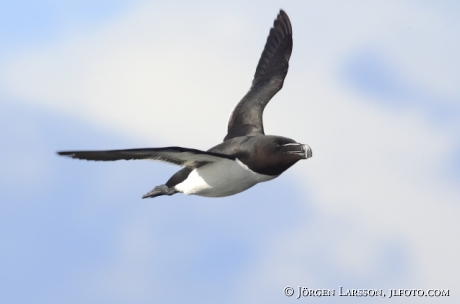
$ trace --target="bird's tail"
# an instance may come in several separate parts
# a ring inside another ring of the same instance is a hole
[[[169,188],[168,186],[164,185],[159,185],[161,186],[157,186],[152,190],[146,194],[142,196],[143,199],[148,198],[153,198],[158,196],[167,195],[172,195],[178,192],[178,191],[173,188]]]

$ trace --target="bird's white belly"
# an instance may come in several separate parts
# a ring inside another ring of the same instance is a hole
[[[191,194],[208,197],[220,197],[233,195],[243,191],[259,183],[273,179],[278,176],[272,176],[255,173],[237,159],[235,161],[223,159],[221,161],[203,166],[192,171],[187,178],[187,179],[175,186],[175,189],[187,195]]]

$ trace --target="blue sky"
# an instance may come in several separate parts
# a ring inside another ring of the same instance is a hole
[[[1,149],[0,240],[1,294],[6,303],[251,303],[255,302],[278,303],[296,300],[282,295],[284,286],[319,288],[451,288],[451,298],[429,300],[456,304],[459,243],[456,239],[459,231],[460,127],[459,59],[458,4],[447,2],[388,1],[371,3],[363,1],[277,2],[193,3],[156,4],[142,1],[69,1],[65,2],[49,1],[5,1],[0,4],[0,140]],[[264,112],[265,132],[288,136],[312,146],[314,158],[298,164],[278,178],[232,197],[216,199],[179,195],[142,201],[141,195],[166,181],[178,168],[164,164],[144,161],[103,163],[77,161],[56,157],[55,151],[70,149],[110,149],[178,145],[206,150],[223,139],[230,110],[248,88],[265,39],[279,8],[287,10],[294,27],[294,47],[290,69],[284,88],[273,100]],[[354,303],[354,299],[322,298],[322,303]],[[419,298],[403,298],[394,301],[419,303]]]
[[[226,198],[216,202],[195,197],[186,200],[154,202],[140,200],[141,194],[174,172],[169,166],[141,163],[115,163],[115,165],[71,162],[57,157],[54,153],[60,145],[79,145],[136,146],[137,142],[89,127],[67,117],[58,117],[40,109],[19,107],[13,103],[5,103],[2,112],[2,129],[24,131],[14,133],[2,132],[2,141],[13,145],[14,149],[7,145],[2,154],[9,157],[3,159],[2,167],[18,171],[11,176],[2,173],[2,182],[5,186],[1,196],[2,233],[2,293],[9,302],[37,303],[62,302],[76,303],[87,302],[101,303],[130,302],[129,298],[119,299],[108,290],[93,290],[91,282],[110,278],[97,278],[98,272],[112,267],[120,246],[115,235],[124,229],[142,230],[137,240],[125,240],[134,246],[134,254],[138,245],[157,258],[145,257],[141,264],[131,260],[126,267],[135,269],[128,279],[134,284],[156,284],[162,292],[155,291],[137,299],[141,302],[167,300],[181,286],[183,302],[191,296],[199,302],[212,302],[230,282],[238,281],[240,273],[258,258],[258,243],[267,242],[267,235],[281,233],[301,219],[298,214],[298,204],[286,205],[265,202],[286,200],[301,201],[294,192],[285,194],[282,188],[288,188],[290,182],[284,178],[276,185],[261,185],[262,191],[244,193],[239,197]],[[210,284],[215,290],[211,298],[208,288]],[[155,281],[158,273],[162,274],[161,282]],[[19,164],[27,158],[26,168]],[[278,191],[262,192],[275,187]]]

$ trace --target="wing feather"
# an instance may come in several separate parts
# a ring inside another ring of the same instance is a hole
[[[228,133],[224,140],[225,141],[235,137],[257,134],[264,134],[262,115],[265,107],[274,95],[282,88],[285,77],[287,73],[293,44],[292,39],[292,28],[288,15],[281,9],[270,32],[255,73],[251,88],[241,101],[237,104],[230,117],[228,127]]]
[[[77,159],[96,161],[136,160],[148,159],[157,161],[161,161],[180,166],[194,169],[204,165],[226,159],[235,160],[234,157],[218,153],[202,151],[201,150],[178,147],[166,147],[164,148],[152,148],[136,149],[116,150],[94,151],[69,151],[57,152],[58,155],[65,156]]]

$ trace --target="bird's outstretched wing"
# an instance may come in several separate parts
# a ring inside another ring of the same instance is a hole
[[[164,148],[151,148],[137,149],[117,150],[95,151],[69,151],[57,152],[57,154],[77,159],[97,161],[133,160],[149,159],[152,160],[161,161],[189,168],[194,169],[207,164],[220,161],[224,159],[236,160],[234,157],[218,153],[209,152],[193,149],[178,147],[166,147]]]
[[[264,134],[262,116],[264,108],[270,100],[282,87],[287,72],[293,44],[292,39],[292,28],[288,15],[281,9],[270,31],[267,41],[256,69],[255,75],[250,90],[236,106],[230,117],[228,127],[228,134],[223,141],[236,137],[257,134]]]

